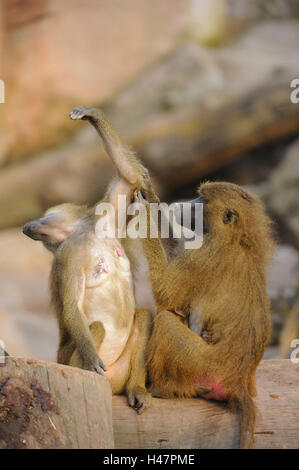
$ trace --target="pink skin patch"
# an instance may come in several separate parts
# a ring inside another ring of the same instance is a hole
[[[197,384],[205,387],[213,389],[209,392],[203,395],[204,399],[211,399],[221,401],[227,400],[227,395],[224,390],[223,384],[218,380],[213,380],[205,379],[207,380],[202,380]]]
[[[211,383],[212,391],[205,395],[205,398],[208,399],[212,399],[222,401],[227,399],[227,395],[225,394],[223,386],[221,382],[217,381],[212,381]]]
[[[119,257],[123,257],[123,253],[121,249],[117,248],[116,247],[116,252]]]
[[[108,273],[109,271],[107,265],[105,263],[101,263],[100,266],[101,273],[102,272]]]

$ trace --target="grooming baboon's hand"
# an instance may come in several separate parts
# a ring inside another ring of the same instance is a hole
[[[94,120],[98,119],[101,116],[100,111],[94,108],[90,108],[85,106],[79,106],[75,108],[69,113],[69,117],[73,120]]]
[[[145,199],[140,190],[134,192],[134,202],[137,203],[146,205],[150,203]]]
[[[207,343],[212,343],[212,336],[210,332],[207,331],[209,330],[203,330],[200,335]]]
[[[95,372],[94,371],[103,376],[105,376],[104,375],[103,371],[107,371],[107,369],[105,365],[99,356],[95,353],[94,354],[90,354],[89,357],[85,357],[83,361],[83,369]]]
[[[152,398],[151,394],[149,393],[144,389],[140,387],[135,387],[137,388],[127,391],[128,403],[130,407],[134,408],[138,415],[139,414],[140,414],[150,407]]]

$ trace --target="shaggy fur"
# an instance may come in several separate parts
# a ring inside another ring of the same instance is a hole
[[[144,239],[143,244],[150,265],[151,277],[157,307],[159,312],[154,321],[154,329],[148,348],[148,364],[152,395],[164,397],[193,397],[198,395],[213,399],[226,400],[241,413],[241,447],[252,447],[255,418],[254,406],[251,396],[255,395],[255,372],[271,334],[271,318],[269,310],[269,301],[266,291],[266,270],[274,245],[271,235],[271,224],[259,199],[250,195],[238,186],[228,183],[204,183],[199,190],[199,195],[207,202],[204,206],[204,225],[208,227],[202,247],[196,250],[184,250],[180,257],[168,263],[160,239]],[[201,332],[208,342],[187,328],[175,311],[188,313],[200,308],[202,312],[202,323]]]

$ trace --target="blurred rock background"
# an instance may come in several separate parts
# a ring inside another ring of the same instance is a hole
[[[1,44],[0,77],[5,83],[5,104],[0,104],[0,334],[10,354],[54,360],[57,343],[56,321],[49,305],[48,278],[51,256],[41,245],[26,238],[21,232],[20,225],[38,216],[49,206],[66,201],[95,203],[101,196],[114,170],[94,131],[85,123],[71,122],[68,117],[69,111],[78,104],[102,107],[124,138],[133,145],[153,176],[158,193],[165,201],[193,197],[197,186],[205,179],[231,181],[242,185],[262,197],[275,223],[278,246],[268,280],[274,323],[272,344],[266,353],[266,358],[279,355],[278,344],[281,332],[298,298],[299,240],[299,105],[290,102],[290,82],[299,76],[299,4],[297,0],[136,0],[2,0],[0,4]],[[294,325],[290,336],[299,337]]]

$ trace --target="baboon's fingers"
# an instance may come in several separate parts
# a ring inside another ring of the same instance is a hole
[[[103,375],[104,377],[104,375],[103,371],[107,371],[107,369],[105,365],[101,359],[102,358],[98,357],[97,363],[94,368],[95,371],[101,375]]]
[[[137,390],[132,390],[134,391],[127,392],[128,403],[130,407],[134,408],[138,415],[139,414],[140,414],[148,408],[150,407],[152,398],[150,393],[146,392],[145,390],[143,391],[137,392]]]
[[[101,369],[101,368],[96,366],[95,369],[95,371],[99,374],[103,376],[105,376],[105,375]]]
[[[107,369],[105,365],[101,359],[100,357],[98,358],[99,366],[105,371],[107,371]]]
[[[135,397],[134,393],[130,392],[127,394],[128,402],[129,406],[131,407],[135,407]]]
[[[98,112],[99,111],[94,108],[90,108],[86,106],[79,106],[75,108],[69,113],[69,117],[73,120],[88,119],[96,119]]]
[[[151,400],[152,398],[150,394],[146,392],[145,393],[136,395],[136,398],[137,402],[135,408],[137,414],[142,414],[145,410],[149,408],[151,404]]]
[[[140,190],[134,192],[134,201],[135,203],[144,204],[144,205],[148,204],[148,202],[143,196]]]

